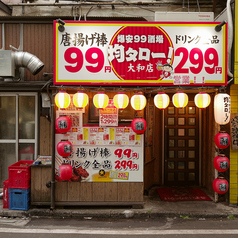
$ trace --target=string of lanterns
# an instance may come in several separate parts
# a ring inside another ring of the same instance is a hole
[[[131,105],[133,109],[139,111],[144,109],[147,103],[146,98],[142,93],[135,93],[130,100]],[[172,99],[173,105],[179,109],[186,107],[188,103],[188,96],[185,92],[179,91],[173,95]],[[161,92],[156,94],[154,98],[154,103],[157,108],[162,110],[167,108],[170,102],[169,96],[165,92]],[[67,108],[70,104],[70,95],[65,91],[59,91],[55,97],[55,102],[58,107],[62,109]],[[116,94],[113,98],[113,100],[115,107],[121,110],[126,108],[129,103],[129,97],[125,93],[121,92]],[[73,95],[73,104],[78,108],[82,108],[86,107],[89,101],[87,94],[82,91],[78,91],[77,93]],[[99,92],[93,96],[93,103],[96,108],[101,109],[105,108],[109,102],[109,97],[103,92]],[[209,106],[210,102],[211,102],[210,95],[204,92],[200,92],[195,96],[194,100],[197,107],[203,109]]]

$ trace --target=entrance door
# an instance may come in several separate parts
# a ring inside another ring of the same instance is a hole
[[[199,124],[198,120],[199,118],[198,113],[199,115],[198,109],[191,100],[186,107],[182,109],[176,109],[171,102],[169,106],[165,111],[165,144],[164,167],[165,171],[164,176],[164,181],[165,185],[185,186],[190,185],[199,185]]]

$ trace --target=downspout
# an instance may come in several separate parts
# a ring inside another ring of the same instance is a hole
[[[51,123],[52,141],[52,157],[51,180],[51,208],[49,208],[53,211],[55,208],[55,128],[54,105],[54,96],[52,91],[51,104]]]

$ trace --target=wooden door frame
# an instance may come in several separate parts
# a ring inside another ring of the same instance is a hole
[[[202,117],[201,110],[203,109],[197,109],[199,110],[198,115],[198,121],[199,119],[198,128],[199,126],[198,131],[199,132],[198,139],[198,145],[199,155],[198,168],[199,166],[198,177],[199,175],[198,180],[199,186],[201,186],[202,182],[202,170],[201,172],[202,166],[202,162],[201,158],[202,150],[202,143],[201,139],[202,131]],[[162,179],[162,185],[165,185],[165,129],[164,131],[165,123],[165,113],[163,110],[162,115],[162,125],[161,129],[162,133],[162,146],[161,157],[162,161],[161,165]]]

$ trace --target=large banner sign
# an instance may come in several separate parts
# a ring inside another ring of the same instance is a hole
[[[193,22],[189,23],[185,22],[90,22],[65,21],[65,28],[63,32],[58,31],[58,22],[54,20],[54,85],[87,85],[91,84],[96,85],[148,85],[152,86],[169,85],[200,86],[198,85],[226,85],[227,65],[227,25],[223,26],[220,32],[215,32],[215,26],[219,24],[214,22]]]

